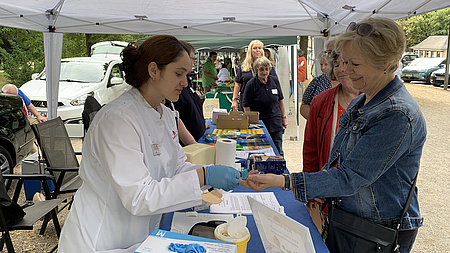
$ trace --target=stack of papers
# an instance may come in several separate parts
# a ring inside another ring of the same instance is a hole
[[[238,192],[240,193],[234,193],[224,194],[222,197],[222,202],[218,204],[210,205],[210,213],[215,213],[236,214],[240,212],[248,215],[253,214],[247,197],[250,196],[260,202],[272,209],[278,212],[280,209],[280,205],[275,196],[273,192],[261,192],[257,193],[253,192],[244,193]]]

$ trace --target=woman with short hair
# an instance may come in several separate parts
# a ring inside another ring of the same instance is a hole
[[[284,103],[284,99],[280,83],[277,77],[269,75],[272,68],[271,62],[265,57],[259,57],[253,64],[253,70],[256,74],[256,76],[249,80],[246,88],[242,96],[244,102],[243,107],[244,111],[259,111],[259,117],[264,123],[269,132],[280,155],[284,155],[282,147],[282,139],[284,131],[288,124],[287,116],[285,110]]]
[[[311,173],[302,172],[284,176],[271,174],[257,175],[252,172],[242,184],[255,190],[277,187],[292,189],[297,200],[306,203],[308,199],[321,198],[335,198],[333,209],[339,209],[344,212],[392,229],[399,229],[398,240],[400,253],[410,252],[415,240],[419,227],[423,226],[423,219],[420,213],[417,192],[414,182],[419,169],[421,156],[427,133],[425,120],[417,103],[409,93],[399,78],[394,74],[406,45],[406,40],[403,29],[395,22],[386,18],[369,18],[357,23],[351,22],[346,31],[337,40],[335,49],[342,57],[346,73],[352,81],[353,87],[363,93],[353,100],[339,119],[339,126],[327,164],[319,172]],[[411,202],[407,205],[410,192],[412,197]],[[339,252],[334,248],[330,248],[330,252]],[[406,208],[406,212],[402,219],[402,212]],[[337,241],[337,245],[341,244],[345,241]],[[353,252],[350,248],[345,252]]]

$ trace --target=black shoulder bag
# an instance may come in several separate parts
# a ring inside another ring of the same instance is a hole
[[[417,173],[414,181],[398,225],[396,229],[393,229],[367,220],[339,209],[333,203],[332,208],[328,234],[326,241],[326,244],[331,253],[353,252],[378,253],[391,253],[399,252],[399,246],[397,242],[398,238],[398,232],[403,218],[409,208],[416,184]]]

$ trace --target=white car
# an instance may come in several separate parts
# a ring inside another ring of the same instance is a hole
[[[129,44],[128,42],[116,41],[107,41],[103,42],[100,42],[95,44],[91,46],[91,57],[115,58],[114,57],[121,59],[120,58],[120,54],[125,47]]]
[[[82,112],[84,107],[84,103],[87,96],[94,96],[101,105],[105,104],[116,98],[131,87],[124,81],[124,73],[119,68],[121,61],[117,59],[110,59],[87,57],[80,57],[78,58],[70,58],[61,60],[61,67],[59,87],[57,115],[61,117],[66,124],[78,124],[77,130],[81,132],[83,128],[82,119]],[[37,77],[21,86],[20,88],[30,99],[41,115],[47,116],[46,79],[45,71],[36,76]]]
[[[433,72],[432,71],[431,78],[431,83],[435,86],[439,87],[444,85],[445,77],[446,67],[439,69]],[[449,81],[450,79],[450,73],[449,75]]]

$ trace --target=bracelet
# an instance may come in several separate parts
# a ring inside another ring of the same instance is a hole
[[[203,171],[204,181],[204,185],[206,185],[206,174],[205,167],[202,167]]]
[[[237,97],[233,97],[232,100],[237,100],[238,98]]]
[[[285,181],[284,189],[283,187],[282,190],[286,191],[290,190],[291,179],[290,174],[283,174]]]

